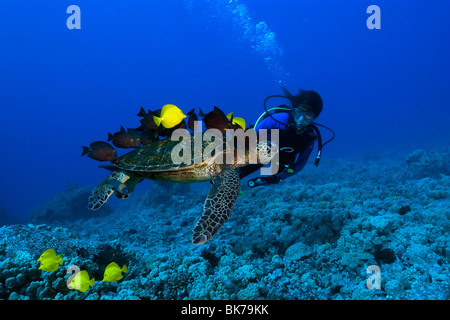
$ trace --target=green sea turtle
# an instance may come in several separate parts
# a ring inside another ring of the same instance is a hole
[[[194,140],[187,142],[179,142],[166,139],[157,141],[123,155],[114,162],[113,172],[107,177],[93,190],[89,200],[88,208],[92,210],[98,210],[114,192],[120,198],[127,198],[134,189],[135,185],[144,179],[169,182],[184,183],[211,181],[211,188],[204,204],[203,214],[196,224],[193,230],[192,243],[196,245],[204,243],[213,237],[228,218],[229,218],[240,189],[240,180],[237,168],[244,166],[250,162],[250,148],[243,149],[244,152],[238,152],[239,148],[227,148],[226,143],[220,152],[210,153],[214,156],[204,157],[203,152],[211,145],[211,141],[203,141],[201,154],[194,154],[196,150]],[[257,162],[262,163],[268,163],[273,158],[277,151],[277,147],[273,142],[263,141],[257,143],[253,150],[257,155]],[[191,144],[186,150],[191,150],[191,164],[175,164],[172,158],[172,152],[176,146],[180,147],[180,143]]]

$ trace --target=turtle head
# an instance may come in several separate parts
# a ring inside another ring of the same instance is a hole
[[[248,147],[238,147],[234,149],[232,148],[234,152],[234,157],[231,163],[232,167],[242,167],[251,164],[261,164],[265,165],[272,161],[278,153],[278,147],[274,142],[270,141],[260,141]]]
[[[251,164],[261,164],[265,165],[272,161],[278,153],[278,149],[277,144],[272,141],[260,141],[246,148],[238,148],[234,150],[233,167],[240,167],[245,166]]]
[[[272,141],[259,141],[256,146],[256,149],[258,157],[258,163],[263,164],[267,164],[275,158],[275,157],[278,153],[278,148],[277,144]]]

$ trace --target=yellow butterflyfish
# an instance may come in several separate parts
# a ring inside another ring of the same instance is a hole
[[[244,119],[240,117],[235,117],[233,116],[233,112],[232,112],[227,115],[227,119],[231,120],[232,116],[233,117],[232,124],[236,124],[240,126],[244,131],[246,127],[246,123]]]
[[[156,125],[158,126],[161,124],[166,128],[171,128],[179,124],[186,117],[180,109],[176,106],[172,104],[165,104],[162,109],[160,117],[154,116],[153,117],[154,120]]]
[[[83,271],[78,272],[72,280],[70,286],[71,288],[81,292],[85,292],[91,287],[94,285],[95,280],[94,278],[90,279],[88,272],[85,270],[81,270]]]
[[[125,264],[121,269],[118,264],[114,262],[111,262],[105,269],[103,281],[112,282],[114,282],[122,279],[123,277],[122,271],[123,272],[127,274],[128,270]]]
[[[58,270],[60,264],[64,264],[60,254],[57,257],[55,250],[53,249],[48,249],[41,255],[39,259],[37,259],[41,264],[39,268],[41,270],[47,271],[49,272]]]

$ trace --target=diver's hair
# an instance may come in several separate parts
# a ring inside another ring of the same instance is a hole
[[[286,96],[290,101],[293,107],[297,107],[301,105],[305,110],[312,112],[315,116],[317,118],[321,112],[323,107],[323,102],[319,94],[312,90],[306,90],[300,89],[298,95],[293,95],[284,88],[282,88]]]

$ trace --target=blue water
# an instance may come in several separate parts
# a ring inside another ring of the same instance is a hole
[[[157,109],[167,103],[174,103],[186,112],[196,106],[208,111],[214,106],[243,117],[252,124],[263,111],[262,102],[267,95],[281,94],[280,83],[295,93],[300,88],[318,91],[324,100],[324,109],[317,122],[333,127],[338,137],[326,147],[323,159],[345,157],[364,151],[413,149],[449,145],[450,46],[447,17],[450,7],[449,1],[317,1],[221,0],[97,1],[26,1],[3,0],[0,5],[0,120],[2,184],[0,206],[10,214],[25,219],[33,208],[51,198],[70,183],[95,186],[105,175],[93,160],[80,156],[82,146],[97,140],[106,140],[108,132],[116,132],[121,127],[138,127],[138,108]],[[81,30],[68,30],[66,8],[74,3],[81,8]],[[381,30],[369,30],[366,25],[368,6],[373,4],[381,7]]]

